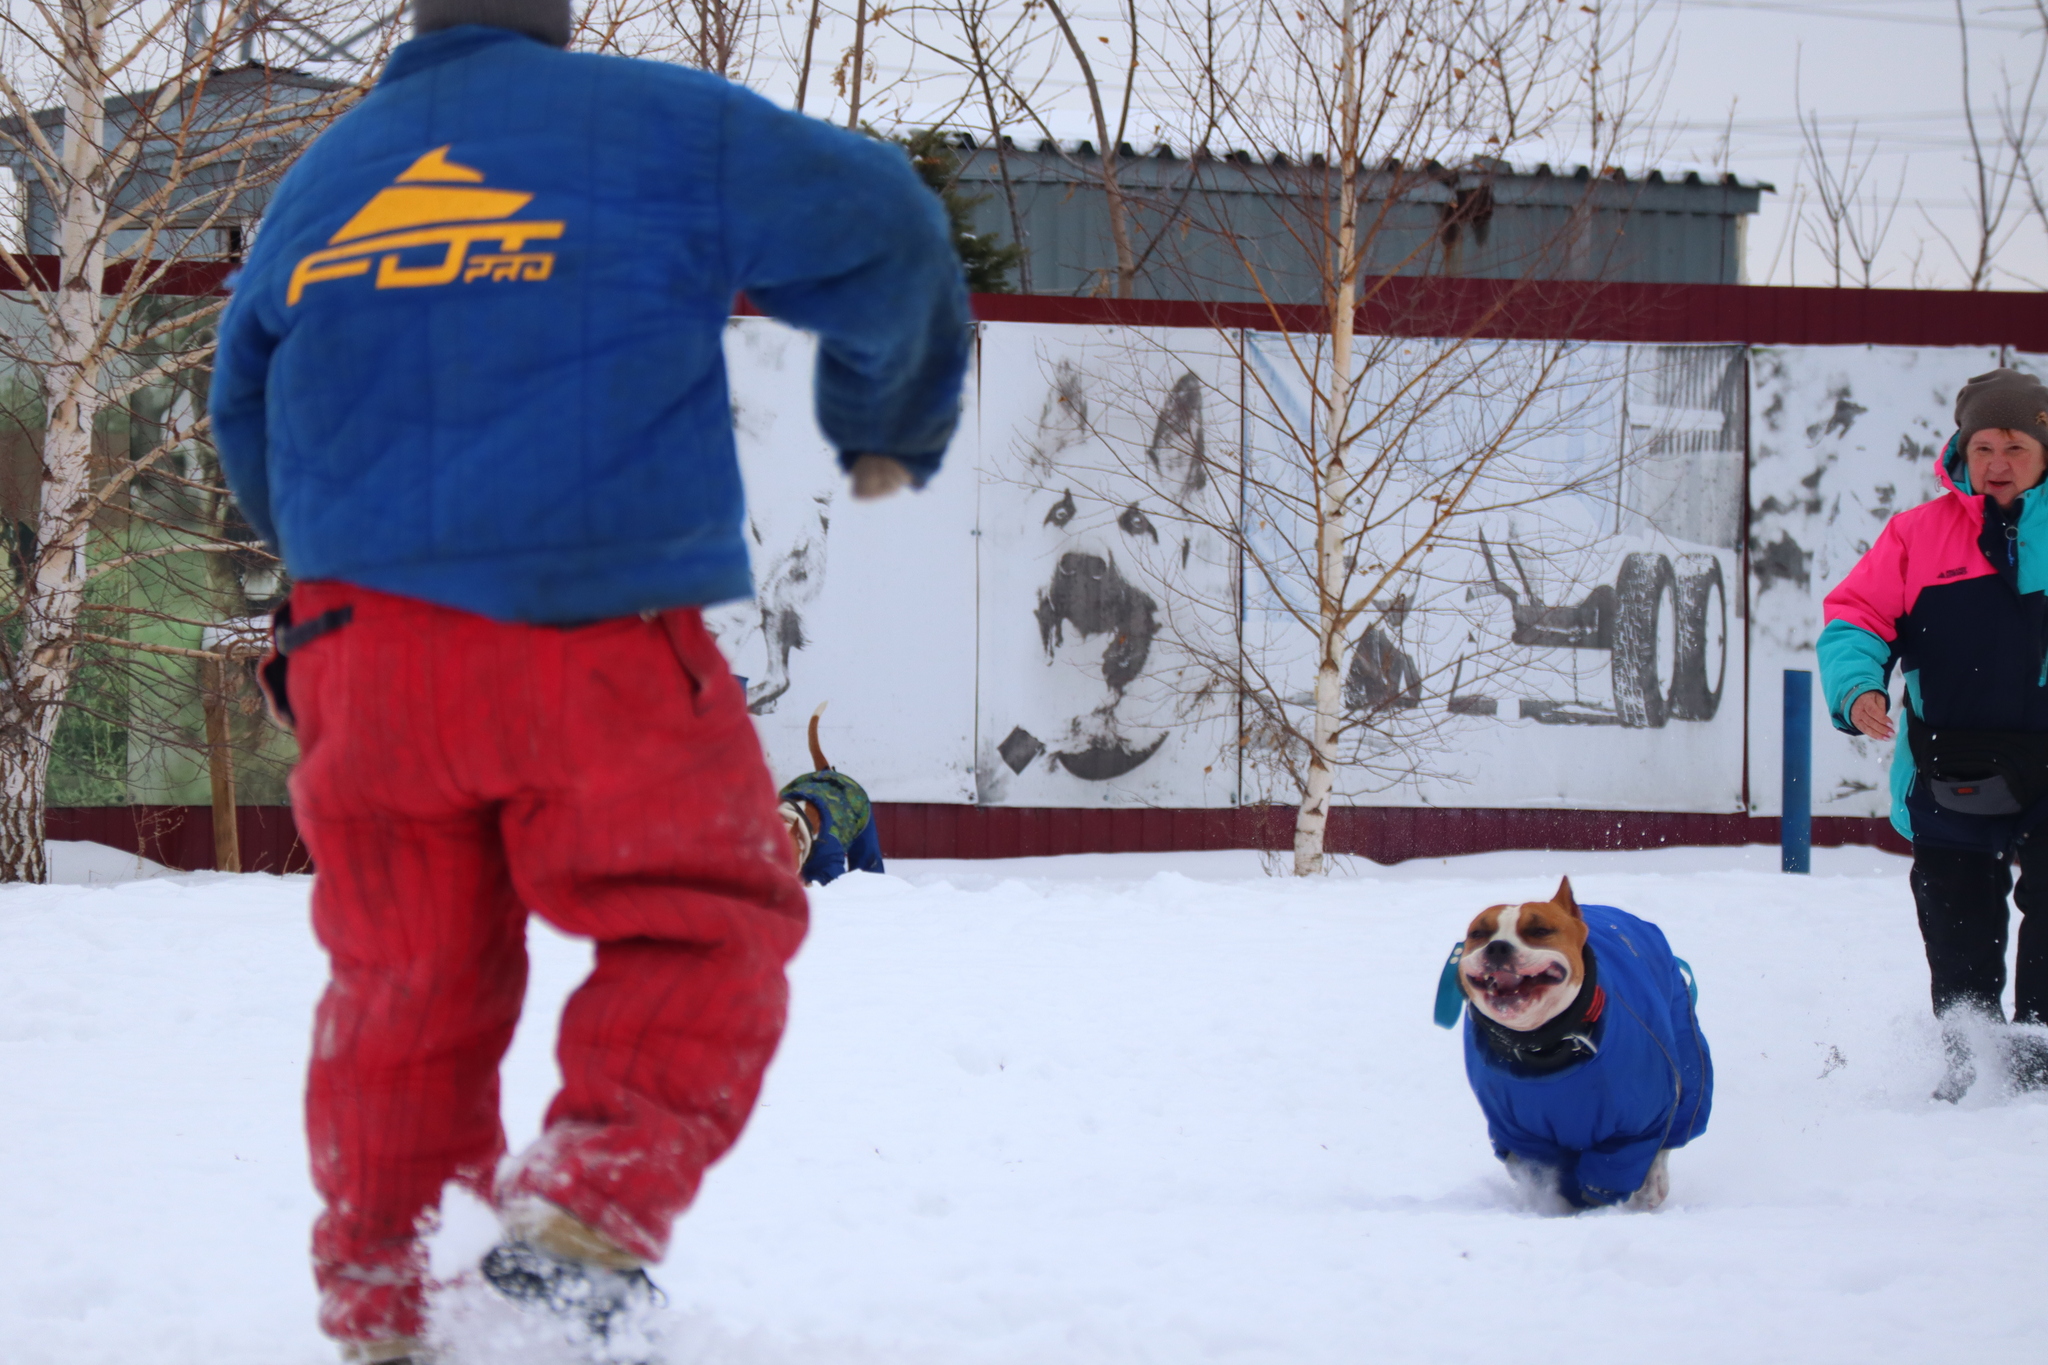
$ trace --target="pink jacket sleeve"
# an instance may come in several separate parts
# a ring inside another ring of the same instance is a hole
[[[1824,620],[1829,623],[1840,621],[1866,630],[1889,643],[1896,638],[1896,623],[1909,610],[1909,557],[1906,539],[1900,532],[1900,519],[1895,517],[1886,523],[1875,544],[1860,558],[1843,581],[1828,593],[1824,601]]]

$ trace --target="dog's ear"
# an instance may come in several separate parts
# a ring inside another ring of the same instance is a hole
[[[1573,918],[1580,918],[1580,912],[1572,891],[1568,877],[1563,877],[1552,901]]]

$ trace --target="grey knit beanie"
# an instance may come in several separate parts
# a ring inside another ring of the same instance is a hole
[[[1965,444],[1978,431],[1997,428],[2023,432],[2048,447],[2048,387],[2036,378],[2008,368],[1998,368],[1970,379],[1958,393],[1955,416]]]
[[[556,47],[566,48],[570,42],[573,20],[571,0],[412,0],[411,10],[416,35],[468,24],[502,28],[526,34]]]

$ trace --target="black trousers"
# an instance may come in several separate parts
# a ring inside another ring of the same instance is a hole
[[[1915,845],[1910,878],[1930,971],[1932,1003],[1937,1015],[1960,1005],[2001,1019],[2009,916],[2006,897],[2010,892],[2022,915],[2015,977],[2017,1022],[2048,1023],[2048,844],[2031,837],[2022,842],[2017,860],[2020,873],[2016,889],[2007,859],[1996,853]]]

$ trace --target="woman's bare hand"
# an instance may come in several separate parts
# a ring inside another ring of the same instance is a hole
[[[1895,728],[1888,716],[1888,698],[1884,692],[1870,690],[1860,695],[1853,704],[1850,714],[1851,723],[1863,734],[1874,739],[1891,740],[1895,733]]]

